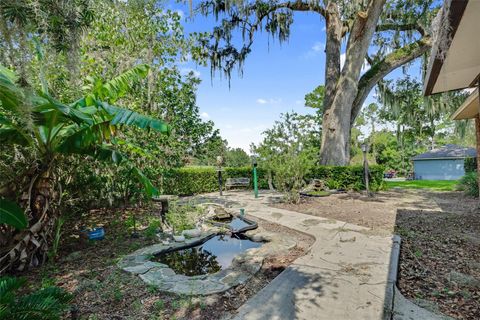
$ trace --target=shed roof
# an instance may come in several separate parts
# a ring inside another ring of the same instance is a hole
[[[460,146],[453,144],[448,144],[440,148],[431,150],[427,152],[416,156],[411,159],[414,160],[421,160],[442,159],[461,159],[471,157],[476,157],[476,149],[472,148]]]

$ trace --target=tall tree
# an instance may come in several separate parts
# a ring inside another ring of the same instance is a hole
[[[213,30],[212,40],[208,45],[212,70],[222,70],[229,78],[235,66],[241,67],[259,31],[265,30],[282,42],[288,39],[295,12],[310,12],[318,14],[325,19],[326,26],[325,96],[323,103],[323,123],[321,156],[321,164],[345,165],[349,163],[350,149],[350,130],[366,98],[373,87],[390,72],[427,52],[430,46],[431,40],[428,30],[433,11],[433,0],[363,0],[343,1],[339,0],[295,1],[266,0],[242,1],[211,0],[202,2],[199,8],[204,15],[214,15],[217,19],[223,15],[220,25]],[[240,30],[243,37],[243,43],[240,49],[235,47],[234,30]],[[370,69],[362,75],[361,70],[365,60],[370,64]],[[346,43],[344,64],[341,66],[342,43]]]

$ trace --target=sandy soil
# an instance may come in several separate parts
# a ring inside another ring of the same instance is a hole
[[[433,311],[438,311],[459,319],[480,319],[480,213],[477,200],[465,196],[459,192],[431,192],[423,190],[397,190],[377,193],[373,198],[357,193],[337,194],[320,198],[305,198],[298,204],[278,204],[274,206],[313,215],[344,221],[371,228],[373,233],[384,235],[395,233],[401,235],[402,241],[398,286],[404,295],[419,304]]]
[[[331,195],[327,197],[303,197],[299,204],[287,204],[283,203],[274,205],[277,207],[322,217],[334,219],[368,227],[381,234],[391,234],[394,230],[399,210],[421,210],[426,212],[451,211],[474,212],[476,201],[457,192],[437,192],[402,190],[393,190],[380,192],[371,197],[356,192],[336,194]]]

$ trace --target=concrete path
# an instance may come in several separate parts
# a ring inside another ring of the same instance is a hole
[[[291,228],[314,236],[316,240],[308,254],[298,259],[276,278],[241,307],[234,319],[258,320],[263,319],[303,319],[307,320],[320,319],[336,320],[347,319],[389,319],[392,298],[389,293],[394,286],[389,280],[389,268],[392,243],[391,237],[382,237],[369,234],[369,229],[343,222],[270,207],[269,204],[279,196],[272,193],[262,194],[259,199],[254,199],[252,193],[242,192],[228,192],[223,198],[241,203],[239,207],[245,208],[247,214]]]

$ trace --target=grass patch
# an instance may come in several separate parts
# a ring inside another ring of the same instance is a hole
[[[396,187],[407,189],[429,189],[437,191],[455,191],[458,181],[454,180],[411,180],[407,181],[384,181],[388,189]]]

